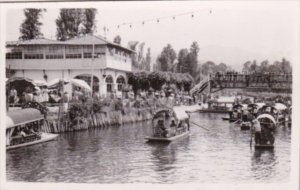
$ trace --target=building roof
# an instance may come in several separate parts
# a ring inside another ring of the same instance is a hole
[[[44,38],[39,38],[37,39],[28,40],[20,41],[22,40],[16,41],[10,41],[6,42],[6,45],[10,46],[19,45],[40,45],[57,44],[65,44],[64,42],[53,40],[48,39]]]
[[[108,45],[126,50],[134,53],[136,51],[130,50],[132,49],[127,48],[115,43],[111,42],[107,40],[101,36],[97,36],[88,34],[88,35],[72,38],[72,39],[64,41],[60,41],[43,38],[34,39],[30,40],[26,40],[22,41],[21,40],[17,41],[10,41],[6,42],[7,47],[8,46],[23,45],[51,45],[49,44],[56,45],[94,45],[92,44],[99,45]]]

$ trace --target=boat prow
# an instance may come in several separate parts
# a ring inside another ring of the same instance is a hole
[[[190,132],[191,131],[187,131],[185,132],[175,136],[169,137],[146,137],[145,139],[149,142],[171,142],[176,140],[181,139],[188,136]]]
[[[50,141],[55,139],[56,137],[57,139],[58,134],[46,133],[42,133],[41,136],[42,137],[38,140],[33,141],[25,143],[15,145],[7,146],[6,149],[9,150],[21,147],[32,145],[44,142]]]

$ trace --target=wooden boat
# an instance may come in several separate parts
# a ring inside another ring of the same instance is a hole
[[[257,140],[255,136],[255,148],[258,149],[273,149],[274,147],[275,138],[273,132],[274,134],[276,124],[276,120],[275,119],[272,115],[268,114],[262,114],[257,117],[257,119],[261,126],[261,132],[259,140],[258,138]]]
[[[241,130],[250,130],[251,126],[251,123],[249,122],[241,122],[240,126]]]
[[[222,120],[230,120],[230,118],[224,117],[222,117]]]
[[[45,133],[41,132],[41,128],[44,123],[45,119],[43,114],[37,109],[31,108],[27,108],[25,109],[15,110],[7,113],[6,126],[6,149],[8,150],[22,147],[36,144],[53,140],[58,136],[57,134]]]
[[[156,112],[153,117],[152,122],[152,134],[149,136],[145,138],[148,142],[171,142],[188,136],[190,132],[189,121],[189,116],[186,112],[181,110],[178,105],[178,107],[174,107],[173,109],[163,109]]]

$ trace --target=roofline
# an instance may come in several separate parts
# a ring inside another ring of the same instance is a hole
[[[22,42],[30,41],[32,40],[28,40],[8,41],[6,43],[6,47],[11,46],[19,46],[36,45],[92,45],[92,43],[88,43],[88,42],[85,44],[77,44],[73,42],[71,42],[68,40],[78,39],[85,36],[79,36],[81,37],[76,37],[65,41],[61,41],[44,38],[40,38],[36,39],[33,40],[43,39],[49,41],[49,43],[45,42],[46,43],[26,44],[22,44]],[[109,45],[120,48],[124,50],[126,50],[133,53],[137,53],[135,51],[120,45],[121,44],[114,43],[109,41],[101,36],[92,35],[95,37],[99,39],[99,40],[103,40],[106,44],[94,44],[97,45]]]

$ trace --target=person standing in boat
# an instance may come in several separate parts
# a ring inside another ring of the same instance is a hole
[[[253,120],[253,124],[252,126],[255,132],[255,142],[256,144],[260,144],[261,142],[261,126],[258,120],[259,119],[255,119]]]

